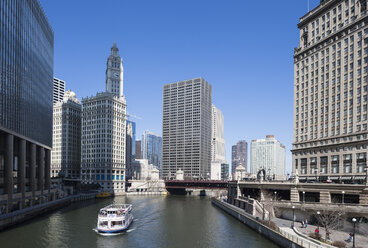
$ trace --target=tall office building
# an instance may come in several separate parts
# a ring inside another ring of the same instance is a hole
[[[80,178],[81,147],[81,105],[74,92],[68,90],[65,94],[62,102],[57,102],[53,108],[53,139],[51,157],[51,177]]]
[[[111,53],[107,60],[106,77],[106,92],[112,93],[113,94],[119,97],[123,97],[123,68],[122,59],[119,54],[119,50],[116,45],[116,43],[114,43],[112,48],[111,49]]]
[[[136,155],[136,127],[136,123],[130,120],[127,120],[127,124],[129,123],[131,124],[132,132],[132,146],[131,144],[132,150],[132,160],[134,160]]]
[[[244,140],[240,140],[242,141],[238,141],[237,144],[232,146],[232,167],[231,169],[232,175],[234,178],[235,169],[240,165],[244,166],[247,171],[247,153],[248,143]]]
[[[57,78],[53,78],[53,104],[56,104],[58,102],[62,102],[65,92],[65,81],[62,80]]]
[[[328,180],[350,182],[365,179],[364,169],[367,165],[367,95],[368,69],[368,26],[367,1],[363,0],[345,1],[324,0],[321,4],[301,18],[298,27],[300,31],[300,40],[299,45],[294,51],[294,134],[292,154],[293,160],[293,173],[298,173],[300,180]]]
[[[82,119],[81,172],[82,183],[97,183],[101,185],[104,190],[118,194],[122,194],[125,190],[125,167],[126,159],[125,155],[126,135],[126,102],[124,96],[117,94],[113,91],[109,91],[107,86],[107,92],[99,93],[95,96],[82,99]],[[116,44],[111,48],[114,58],[118,56]],[[108,72],[112,64],[109,56],[107,67]],[[107,81],[109,83],[110,73],[106,73]],[[120,65],[112,65],[118,68],[122,68],[120,59]],[[119,85],[120,89],[122,89],[122,84]]]
[[[285,166],[286,168],[285,159],[285,147],[272,135],[267,135],[266,139],[262,139],[252,140],[251,145],[250,170],[251,174],[256,175],[260,169],[264,169],[267,178],[279,180],[283,180],[286,178],[285,173]]]
[[[132,164],[133,160],[134,160],[132,155],[133,141],[133,124],[131,121],[127,120],[126,123],[126,144],[125,153],[126,163],[125,161],[126,169],[126,180],[128,180],[132,178]]]
[[[184,177],[191,178],[209,178],[211,155],[211,122],[212,100],[212,86],[202,78],[193,79],[164,85],[163,90],[163,147],[162,174],[164,178],[174,178],[177,172],[180,168],[184,173]]]
[[[44,202],[50,197],[50,155],[52,143],[52,118],[53,70],[54,36],[53,31],[38,0],[0,0],[0,116],[0,212],[4,213]]]
[[[149,164],[151,164],[155,166],[159,171],[161,171],[162,161],[162,137],[159,135],[154,133],[147,130],[146,130],[142,136],[142,151],[143,159],[147,159]]]
[[[225,150],[224,129],[224,117],[221,111],[213,105],[212,106],[212,128],[211,149],[211,161],[221,161],[219,162],[224,163],[226,162],[225,154]]]
[[[142,152],[142,141],[140,140],[136,140],[135,145],[135,159],[143,159]]]

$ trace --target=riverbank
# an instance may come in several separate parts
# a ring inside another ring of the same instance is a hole
[[[95,198],[97,193],[89,193],[87,194],[80,194],[68,196],[67,197],[48,202],[30,207],[20,210],[5,214],[0,215],[0,231],[4,230],[12,226],[23,222],[41,215],[52,211],[60,209],[67,206],[73,202],[83,201]]]
[[[280,225],[272,226],[273,225],[267,226],[265,221],[262,222],[258,217],[255,217],[247,213],[242,209],[234,206],[217,198],[211,198],[212,204],[220,208],[240,221],[256,231],[263,236],[277,244],[283,247],[306,247],[310,248],[331,247],[331,246],[323,244],[317,241],[310,240],[304,237],[298,235],[291,227],[291,225],[287,226],[278,226]]]

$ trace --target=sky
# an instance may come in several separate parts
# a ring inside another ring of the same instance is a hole
[[[166,84],[198,77],[202,77],[212,85],[212,102],[224,114],[224,133],[226,144],[226,160],[231,164],[231,146],[240,140],[246,140],[248,144],[248,169],[250,161],[250,140],[264,138],[269,134],[274,134],[276,139],[286,146],[286,170],[291,172],[291,153],[293,133],[293,52],[299,41],[299,32],[297,25],[300,17],[307,13],[309,0],[266,0],[262,1],[246,0],[107,0],[65,0],[61,1],[49,0],[39,0],[54,31],[54,76],[66,81],[66,89],[71,89],[79,99],[104,91],[106,63],[113,42],[117,43],[124,68],[124,93],[127,103],[127,112],[140,118],[131,119],[137,123],[137,138],[139,140],[145,129],[162,134],[162,86]],[[310,9],[318,6],[319,0],[310,0]]]

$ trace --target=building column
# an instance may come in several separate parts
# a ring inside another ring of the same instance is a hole
[[[331,195],[329,191],[321,191],[320,194],[320,203],[331,203]]]
[[[5,192],[8,196],[7,205],[7,209],[6,213],[11,211],[12,204],[13,186],[13,173],[14,153],[14,136],[10,134],[6,134],[5,141],[5,149],[4,164],[5,162],[4,169],[4,184]]]
[[[29,158],[30,158],[29,164],[30,176],[29,180],[30,184],[30,191],[32,191],[32,195],[31,206],[35,205],[34,204],[34,200],[36,188],[36,145],[32,143],[30,145],[30,154]]]
[[[19,142],[19,153],[18,172],[18,186],[20,191],[22,195],[20,207],[20,209],[23,209],[24,208],[25,198],[25,173],[26,153],[26,140],[22,139]]]
[[[46,149],[45,152],[45,188],[48,192],[49,194],[50,190],[50,183],[51,179],[50,172],[50,165],[51,155],[51,151],[48,149]]]
[[[297,188],[295,187],[293,188],[291,188],[290,193],[290,198],[291,202],[298,202],[300,201],[299,192]]]
[[[43,202],[42,200],[44,185],[44,176],[45,158],[45,152],[43,147],[38,147],[37,161],[38,167],[38,189],[41,193],[41,203]]]

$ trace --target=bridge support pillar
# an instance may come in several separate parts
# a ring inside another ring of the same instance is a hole
[[[243,196],[242,195],[239,184],[237,184],[237,197]]]
[[[331,203],[331,195],[329,191],[321,191],[320,194],[320,202],[323,203]]]
[[[295,187],[293,188],[291,188],[290,193],[290,198],[291,202],[300,202],[299,192],[297,188]]]

